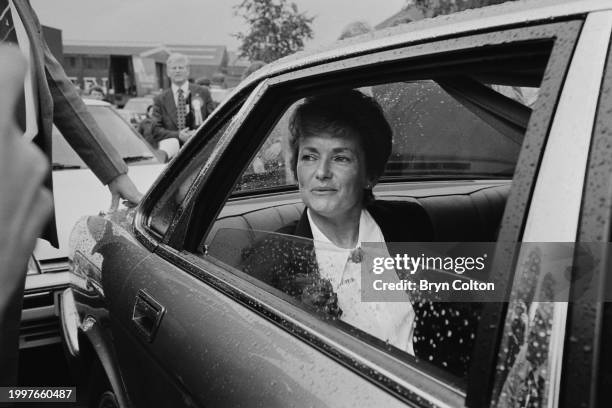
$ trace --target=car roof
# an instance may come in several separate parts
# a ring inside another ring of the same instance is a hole
[[[104,101],[94,99],[90,99],[84,98],[83,101],[84,102],[86,106],[113,106],[109,103]]]
[[[302,51],[280,59],[269,64],[254,72],[247,80],[240,83],[237,89],[246,87],[265,78],[308,66],[332,61],[336,59],[410,43],[505,26],[513,26],[540,21],[547,21],[581,15],[591,12],[612,9],[612,1],[608,0],[522,0],[520,1],[511,1],[501,4],[425,19],[380,30],[339,41],[308,51]]]

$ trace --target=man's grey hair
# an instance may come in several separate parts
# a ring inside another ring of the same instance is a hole
[[[188,66],[190,62],[188,57],[184,54],[178,53],[174,53],[170,54],[166,62],[166,66],[172,62],[180,61],[186,63],[184,64]]]

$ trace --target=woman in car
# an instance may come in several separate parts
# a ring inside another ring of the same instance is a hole
[[[375,199],[372,190],[385,169],[392,148],[392,131],[379,104],[372,98],[356,90],[344,90],[307,98],[293,113],[290,123],[289,149],[290,153],[289,165],[297,181],[305,209],[297,222],[283,227],[277,232],[303,238],[290,239],[274,236],[265,239],[245,252],[243,270],[328,315],[337,318],[413,355],[420,356],[460,375],[465,374],[465,362],[454,361],[446,356],[437,361],[438,353],[433,353],[431,340],[435,335],[428,332],[426,314],[431,305],[416,302],[406,294],[405,302],[361,302],[361,245],[365,242],[427,242],[433,240],[433,228],[424,209],[416,203],[408,201],[384,201]]]

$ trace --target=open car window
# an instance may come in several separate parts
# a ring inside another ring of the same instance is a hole
[[[382,107],[394,134],[392,153],[381,181],[431,178],[511,178],[513,173],[533,105],[537,98],[538,88],[533,86],[510,86],[505,84],[512,81],[507,77],[487,78],[485,83],[471,77],[463,76],[427,80],[398,82],[361,88],[363,92],[375,98]],[[287,110],[270,134],[235,187],[235,193],[281,188],[295,185],[295,180],[288,166],[287,140],[291,115],[299,101]]]

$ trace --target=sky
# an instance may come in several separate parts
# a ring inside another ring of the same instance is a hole
[[[239,4],[242,0],[31,0],[32,5],[37,13],[42,24],[61,29],[64,40],[110,41],[223,45],[227,46],[229,50],[237,50],[239,42],[230,34],[246,30],[242,19],[234,15],[232,6]],[[364,21],[374,26],[401,9],[407,0],[293,0],[298,6],[299,11],[315,17],[313,24],[314,38],[306,43],[306,49],[335,41],[344,27],[349,23],[356,21]]]

